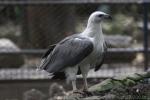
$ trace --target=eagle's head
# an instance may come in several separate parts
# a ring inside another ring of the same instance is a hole
[[[112,19],[112,17],[110,15],[100,11],[97,11],[93,12],[90,16],[88,21],[90,22],[99,23],[103,20],[106,19]]]

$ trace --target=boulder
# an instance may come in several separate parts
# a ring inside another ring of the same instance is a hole
[[[54,83],[50,85],[49,91],[49,95],[50,97],[61,96],[65,95],[65,90],[62,85],[59,85],[58,83]]]
[[[46,97],[45,94],[40,91],[36,89],[32,89],[30,90],[29,90],[25,92],[24,92],[23,96],[23,100],[45,100]]]
[[[8,54],[4,54],[2,53],[0,56],[0,68],[17,68],[24,64],[24,57],[21,55],[16,55]],[[19,47],[12,42],[11,40],[5,38],[1,38],[3,39],[0,39],[0,52],[13,52],[14,50],[14,52],[19,51],[20,51]]]

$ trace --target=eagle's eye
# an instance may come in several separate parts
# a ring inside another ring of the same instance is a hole
[[[101,14],[97,16],[99,17],[100,18],[104,15]]]

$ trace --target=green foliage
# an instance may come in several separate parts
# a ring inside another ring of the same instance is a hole
[[[130,35],[131,35],[136,31],[138,27],[137,28],[137,23],[134,19],[133,17],[119,13],[117,15],[116,13],[113,17],[113,19],[111,23],[111,24],[108,22],[103,23],[103,25],[104,33],[109,34],[120,34],[125,35],[123,34]]]
[[[21,21],[21,17],[23,13],[21,12],[23,11],[21,7],[19,6],[15,6],[14,9],[14,13],[16,17],[16,23],[19,23]]]

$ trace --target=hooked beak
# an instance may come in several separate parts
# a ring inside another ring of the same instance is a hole
[[[112,20],[112,17],[110,15],[106,14],[105,16],[104,14],[104,19],[107,19]]]

